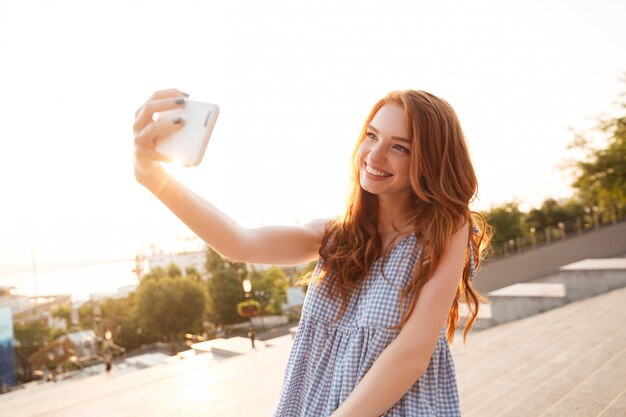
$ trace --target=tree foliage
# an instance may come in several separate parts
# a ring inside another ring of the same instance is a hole
[[[625,92],[619,105],[620,115],[613,117],[599,119],[598,123],[591,132],[583,133],[578,133],[569,148],[577,148],[586,152],[587,158],[573,164],[574,178],[572,186],[576,191],[583,203],[588,206],[596,206],[602,209],[612,209],[614,204],[626,204],[626,113],[626,94]],[[607,144],[605,148],[592,148],[588,136],[594,133],[598,133],[606,138]],[[626,76],[623,81],[626,83]]]
[[[562,204],[551,198],[547,198],[542,204],[540,208],[532,208],[525,217],[524,221],[526,229],[535,228],[535,230],[540,230],[552,226],[558,225],[559,222],[564,222],[575,218],[584,215],[584,208],[580,201],[573,199],[568,199]]]
[[[217,324],[233,324],[243,321],[241,317],[237,312],[237,305],[244,300],[244,293],[242,285],[243,280],[247,277],[251,280],[251,297],[260,303],[263,315],[279,315],[283,313],[282,308],[283,304],[287,302],[287,293],[289,286],[289,280],[281,269],[274,266],[265,271],[260,271],[244,263],[227,261],[216,252],[207,246],[206,262],[209,278],[207,284],[210,302],[209,320]]]
[[[289,281],[284,272],[276,266],[272,266],[263,274],[257,279],[252,281],[252,294],[261,302],[263,313],[267,315],[279,315],[283,313],[281,306],[287,302],[287,293],[289,286]]]
[[[189,266],[185,268],[185,276],[190,278],[196,281],[200,281],[201,274],[197,270],[194,266]]]
[[[181,335],[188,332],[195,333],[202,331],[202,324],[206,310],[206,292],[203,286],[195,280],[184,277],[173,277],[165,275],[142,280],[137,293],[137,314],[142,330],[163,340],[173,342]]]
[[[146,333],[142,332],[137,309],[137,292],[132,292],[127,297],[115,299],[108,299],[101,303],[102,319],[101,327],[104,333],[109,329],[112,334],[112,338],[115,344],[123,347],[128,351],[139,348],[143,345],[156,341],[156,337],[148,332]]]
[[[232,324],[244,321],[244,319],[238,315],[236,307],[238,303],[242,301],[244,297],[241,274],[235,269],[230,267],[211,271],[211,275],[207,283],[208,292],[210,300],[211,310],[209,314],[210,321],[217,324]]]
[[[51,312],[51,316],[55,318],[59,318],[65,320],[67,327],[70,328],[71,326],[71,307],[66,305],[63,305],[58,307]]]
[[[495,230],[493,241],[494,246],[498,245],[502,243],[523,235],[523,222],[524,216],[519,207],[519,203],[515,201],[498,206],[494,206],[487,212],[482,213],[488,222]]]
[[[44,320],[39,320],[30,322],[18,322],[14,324],[14,353],[20,368],[18,371],[18,379],[24,382],[32,380],[32,367],[28,359],[34,353],[51,341],[50,330]]]

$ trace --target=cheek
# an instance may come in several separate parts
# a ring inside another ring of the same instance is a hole
[[[399,161],[399,172],[401,172],[404,176],[408,177],[410,174],[410,157],[406,156],[408,157],[403,158],[403,160]]]
[[[363,160],[366,155],[368,151],[368,150],[366,145],[364,141],[359,147],[357,151],[357,153],[359,161],[360,162]]]

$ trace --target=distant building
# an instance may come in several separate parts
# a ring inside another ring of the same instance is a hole
[[[206,256],[205,251],[194,251],[196,252],[172,253],[161,253],[149,256],[147,260],[148,266],[148,272],[159,267],[167,269],[171,263],[177,264],[183,274],[188,267],[192,267],[196,269],[202,278],[207,279],[207,274],[205,270]]]
[[[205,270],[206,256],[206,250],[195,251],[175,253],[166,253],[162,251],[147,258],[147,273],[158,267],[166,269],[173,263],[177,265],[183,273],[187,267],[192,267],[196,269],[203,280],[207,280],[211,275]],[[283,271],[289,280],[290,285],[287,296],[288,302],[283,305],[287,308],[302,305],[304,300],[304,292],[302,286],[293,287],[295,279],[299,278],[298,271],[307,266],[307,263],[293,266],[275,266]],[[272,267],[272,265],[264,264],[248,264],[258,271],[265,271]]]
[[[81,359],[86,360],[97,356],[100,352],[100,348],[96,334],[91,330],[84,330],[82,331],[73,332],[63,336],[59,339],[67,339],[73,347],[75,354],[80,361]]]
[[[287,297],[288,301],[283,306],[287,308],[297,306],[303,305],[305,294],[301,285],[296,287],[288,287]]]
[[[11,308],[7,307],[0,307],[0,394],[8,391],[10,386],[15,385],[14,355],[13,344],[13,325]]]
[[[130,285],[117,288],[119,289],[115,292],[102,292],[94,293],[90,294],[90,299],[94,301],[103,301],[109,299],[116,299],[128,297],[129,294],[137,290],[138,284],[132,284]]]
[[[30,322],[40,320],[45,318],[49,327],[61,328],[65,328],[64,320],[60,320],[52,317],[52,312],[61,307],[71,307],[71,295],[64,294],[56,295],[27,296],[15,294],[14,287],[0,287],[0,307],[6,307],[10,308],[12,312],[13,320],[17,322]]]
[[[206,253],[204,249],[200,251],[173,253],[166,253],[162,252],[152,255],[147,258],[148,270],[144,272],[149,272],[157,267],[161,267],[165,269],[172,263],[176,264],[181,270],[183,274],[187,267],[194,267],[200,274],[202,278],[206,279],[209,273],[205,270],[206,258]],[[284,272],[291,282],[300,268],[306,266],[306,263],[294,266],[276,266]],[[248,264],[257,270],[264,271],[272,267],[272,265],[264,264]]]
[[[91,330],[84,330],[66,334],[58,338],[45,346],[42,347],[28,358],[34,369],[46,369],[51,363],[62,369],[57,369],[57,373],[64,372],[63,365],[68,361],[73,362],[83,367],[101,363],[103,359],[102,355],[106,350],[116,354],[124,351],[124,349],[99,337]]]
[[[11,309],[13,315],[23,312],[31,308],[31,302],[29,297],[24,295],[19,295],[15,294],[15,287],[8,287],[0,287],[0,307],[7,307]]]

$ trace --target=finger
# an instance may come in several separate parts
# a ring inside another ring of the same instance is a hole
[[[153,93],[150,97],[135,113],[135,118],[139,114],[142,108],[149,102],[153,100],[164,99],[162,98],[179,97],[184,96],[189,98],[189,95],[177,89],[167,89],[165,90],[160,90]]]
[[[154,99],[158,99],[162,98],[179,96],[183,95],[188,97],[189,95],[185,93],[178,89],[167,89],[163,90],[159,90],[154,92],[151,98]]]
[[[179,117],[180,121],[178,123],[174,120],[167,119],[150,122],[140,133],[135,135],[135,143],[141,146],[154,147],[154,143],[157,137],[164,136],[178,130],[184,126],[185,120]]]
[[[149,100],[138,112],[133,128],[135,132],[140,131],[153,121],[153,117],[154,113],[177,108],[184,108],[186,101],[186,97],[181,95],[173,97],[165,98],[153,100]]]

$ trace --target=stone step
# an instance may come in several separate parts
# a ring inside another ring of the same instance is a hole
[[[613,403],[626,388],[626,347],[625,348],[608,360],[603,366],[588,377],[577,386],[568,394],[550,408],[544,415],[546,417],[559,417],[570,416],[575,414],[582,415],[597,416],[612,403]],[[626,338],[624,336],[623,345],[626,346]]]
[[[509,368],[501,368],[501,373],[490,382],[485,384],[482,390],[478,392],[468,392],[471,386],[464,382],[465,378],[460,378],[459,385],[465,388],[462,392],[461,396],[468,399],[464,405],[467,411],[463,416],[495,416],[512,404],[522,400],[526,397],[528,392],[566,366],[572,364],[591,347],[608,334],[612,334],[617,325],[613,323],[606,325],[601,325],[597,322],[586,321],[574,329],[567,330],[554,337],[548,337],[546,341],[536,340],[536,345],[530,341],[525,344],[526,352],[520,353],[516,356],[509,356],[511,363]]]
[[[624,389],[619,396],[600,413],[597,417],[622,417],[626,415],[626,389]]]
[[[509,401],[506,408],[500,408],[501,412],[493,415],[500,417],[508,417],[539,416],[550,409],[555,403],[559,402],[574,389],[601,368],[616,355],[622,351],[626,345],[626,330],[621,327],[624,320],[624,314],[610,320],[615,330],[611,333],[603,332],[603,336],[577,342],[573,348],[554,358],[531,375],[533,384],[529,384],[518,394],[517,401]],[[612,379],[613,383],[621,384],[623,390],[625,381]],[[586,416],[590,414],[575,412],[569,415]],[[619,300],[623,303],[624,297]]]
[[[494,290],[486,294],[490,302],[482,304],[479,310],[479,315],[475,323],[476,329],[484,329],[521,318],[531,316],[540,312],[547,311],[571,302],[595,296],[617,289],[626,287],[626,258],[610,258],[606,259],[587,259],[562,266],[558,273],[530,282],[518,283]],[[460,303],[459,308],[459,315],[463,318],[470,314],[466,304]]]
[[[567,301],[573,301],[595,296],[601,294],[617,289],[626,287],[626,258],[610,258],[608,259],[586,259],[560,267],[559,278],[565,286]]]
[[[519,297],[523,299],[527,295],[531,297],[535,297],[542,293],[546,295],[547,302],[553,304],[550,306],[535,308],[526,314],[519,315],[516,320],[528,317],[548,311],[566,304],[563,295],[564,288],[563,284],[557,283],[525,283],[515,285],[501,289],[502,293],[496,292],[495,298],[490,293],[486,295],[492,303],[498,303],[501,305],[496,307],[494,313],[494,304],[480,303],[478,319],[472,329],[474,331],[482,331],[490,328],[497,324],[500,326],[512,320],[493,319],[494,314],[498,315],[498,310],[502,310],[502,306],[513,293],[518,294],[514,298]],[[459,307],[459,329],[463,328],[462,323],[465,318],[470,312],[466,304],[460,302]]]
[[[462,338],[456,339],[451,346],[452,353],[458,361],[457,368],[461,372],[466,364],[470,369],[475,367],[475,363],[484,359],[498,357],[502,351],[507,351],[515,348],[530,338],[536,338],[543,334],[558,332],[564,324],[570,322],[572,316],[589,317],[603,314],[593,303],[586,301],[580,301],[557,309],[513,322],[503,324],[496,327],[481,331],[472,331],[468,337],[467,346],[462,346]]]
[[[226,339],[224,338],[219,338],[197,343],[191,345],[192,349],[200,353],[205,352],[209,352],[219,358],[225,358],[244,354],[253,353],[266,348],[266,342],[259,340],[255,340],[255,347],[252,349],[252,344],[250,339],[245,337],[238,336]]]
[[[567,303],[565,292],[565,286],[560,283],[519,283],[490,292],[488,295],[491,301],[491,308],[492,322],[495,325],[507,322],[530,316],[559,307]]]
[[[528,340],[519,340],[514,348],[502,348],[502,352],[472,360],[475,366],[464,371],[459,369],[459,383],[461,396],[467,400],[463,407],[468,413],[478,407],[478,415],[482,415],[481,407],[491,407],[492,402],[510,403],[511,397],[519,394],[519,389],[524,385],[523,380],[538,369],[576,346],[581,341],[576,332],[571,332],[552,337],[545,335],[543,337],[529,336]],[[580,326],[580,332],[584,333],[590,343],[602,336],[603,329],[591,323]],[[492,357],[496,359],[486,361],[485,358]],[[514,387],[514,392],[510,392],[510,387]],[[501,405],[495,409],[503,409]]]

